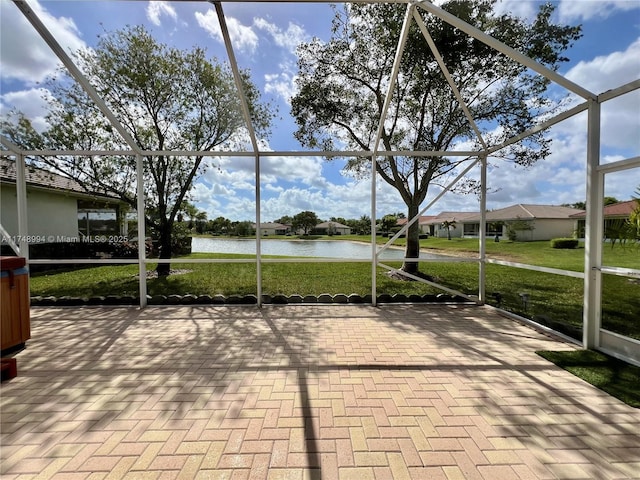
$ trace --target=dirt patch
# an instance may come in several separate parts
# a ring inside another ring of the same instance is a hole
[[[170,276],[187,274],[192,272],[192,270],[186,269],[171,269],[169,274]],[[159,278],[158,277],[158,275],[156,269],[147,271],[147,276],[146,274],[147,279]]]
[[[405,275],[399,270],[394,270],[386,272],[387,276],[395,280],[403,281],[407,281],[411,282],[416,280]],[[437,278],[420,272],[416,272],[416,273],[412,275],[428,281],[434,282],[438,280]]]

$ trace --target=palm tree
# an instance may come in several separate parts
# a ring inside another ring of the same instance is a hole
[[[450,220],[446,220],[441,224],[443,228],[447,229],[447,239],[451,241],[451,229],[455,229],[456,227],[456,221],[454,220],[448,221]]]

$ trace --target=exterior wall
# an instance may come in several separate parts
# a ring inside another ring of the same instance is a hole
[[[536,219],[533,224],[534,229],[530,231],[517,231],[517,240],[522,241],[526,241],[549,240],[553,238],[565,237],[572,237],[573,235],[575,223],[573,219]]]
[[[462,238],[463,232],[463,224],[456,224],[456,227],[449,229],[451,238]],[[442,228],[440,224],[436,224],[434,230],[434,236],[440,238],[448,238],[448,231],[446,228]]]
[[[576,222],[572,219],[534,219],[533,224],[534,230],[520,230],[516,232],[516,241],[543,241],[561,237],[572,237],[576,227]],[[467,232],[464,237],[467,238],[478,238],[479,234],[479,223],[471,223],[467,225]],[[504,239],[508,239],[508,227],[505,225],[499,235]],[[487,227],[488,237],[494,237],[496,232],[490,232],[489,224]],[[446,236],[446,229],[443,234],[439,236]],[[454,232],[452,230],[452,237]]]
[[[285,229],[269,227],[262,227],[261,230],[263,236],[270,235],[268,236],[282,235],[282,236],[286,235],[287,231]]]
[[[351,234],[351,230],[348,226],[347,228],[341,227],[334,227],[334,234],[339,235],[349,235]],[[320,235],[327,235],[329,234],[329,230],[330,229],[322,227],[324,228],[315,228],[311,230],[314,233]]]
[[[420,223],[419,226],[419,233],[424,234],[429,234],[433,235],[433,226],[424,223]],[[400,227],[404,227],[404,223],[403,225],[399,225]]]
[[[479,222],[471,222],[463,224],[463,238],[479,238],[480,234],[480,226]],[[486,236],[494,238],[496,234],[500,237],[506,237],[506,227],[502,226],[496,231],[495,226],[490,222],[486,222]]]
[[[53,236],[55,241],[63,237],[78,238],[77,198],[62,195],[55,195],[45,192],[29,190],[27,194],[27,208],[28,232],[30,236],[45,237],[43,241],[52,241],[49,237]],[[15,186],[5,184],[0,188],[1,212],[0,220],[3,226],[11,236],[16,236],[18,232],[17,203],[16,190]],[[39,241],[30,243],[43,243]]]
[[[420,225],[419,223],[419,232],[422,234],[431,234],[431,226],[426,224],[421,223]]]

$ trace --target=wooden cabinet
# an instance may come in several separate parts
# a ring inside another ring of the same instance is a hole
[[[0,348],[3,353],[21,348],[30,337],[30,319],[29,304],[30,300],[28,279],[28,272],[24,265],[24,260],[19,257],[0,257],[1,276],[0,281]]]

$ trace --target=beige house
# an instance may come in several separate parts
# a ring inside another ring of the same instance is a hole
[[[432,235],[431,230],[432,232],[432,226],[429,222],[436,217],[434,216],[420,216],[418,221],[419,229],[420,234],[427,234]],[[398,218],[396,225],[402,227],[407,224],[408,220],[407,218]]]
[[[313,234],[326,235],[351,235],[351,229],[350,227],[337,222],[327,221],[329,222],[323,222],[315,226],[313,230]]]
[[[615,230],[620,224],[628,220],[631,214],[638,205],[638,201],[634,200],[630,200],[604,206],[603,210],[604,224],[604,229],[603,231],[606,237],[609,230]],[[574,229],[580,238],[584,238],[585,232],[585,227],[586,211],[581,211],[571,216],[575,221],[575,225]]]
[[[27,219],[30,243],[75,242],[82,236],[111,235],[126,235],[126,222],[124,218],[126,210],[126,204],[116,197],[88,192],[76,181],[39,168],[26,165]],[[15,161],[3,158],[0,161],[0,203],[1,207],[0,222],[9,235],[15,238],[18,234],[18,221]]]
[[[265,236],[268,235],[285,235],[291,231],[290,226],[278,223],[270,222],[260,224],[261,234]],[[255,231],[256,229],[256,225],[255,223],[251,225]]]
[[[426,223],[429,229],[427,233],[431,236],[442,238],[459,238],[463,237],[463,226],[468,219],[473,218],[480,215],[475,212],[463,212],[445,211],[437,215],[427,222]],[[449,227],[446,226],[448,222]]]
[[[487,236],[508,237],[510,231],[517,241],[528,241],[547,240],[560,237],[572,237],[575,230],[575,219],[573,215],[580,214],[582,210],[562,206],[546,205],[519,204],[486,212]],[[480,226],[480,214],[476,213],[463,220],[463,238],[475,238],[479,236]]]

